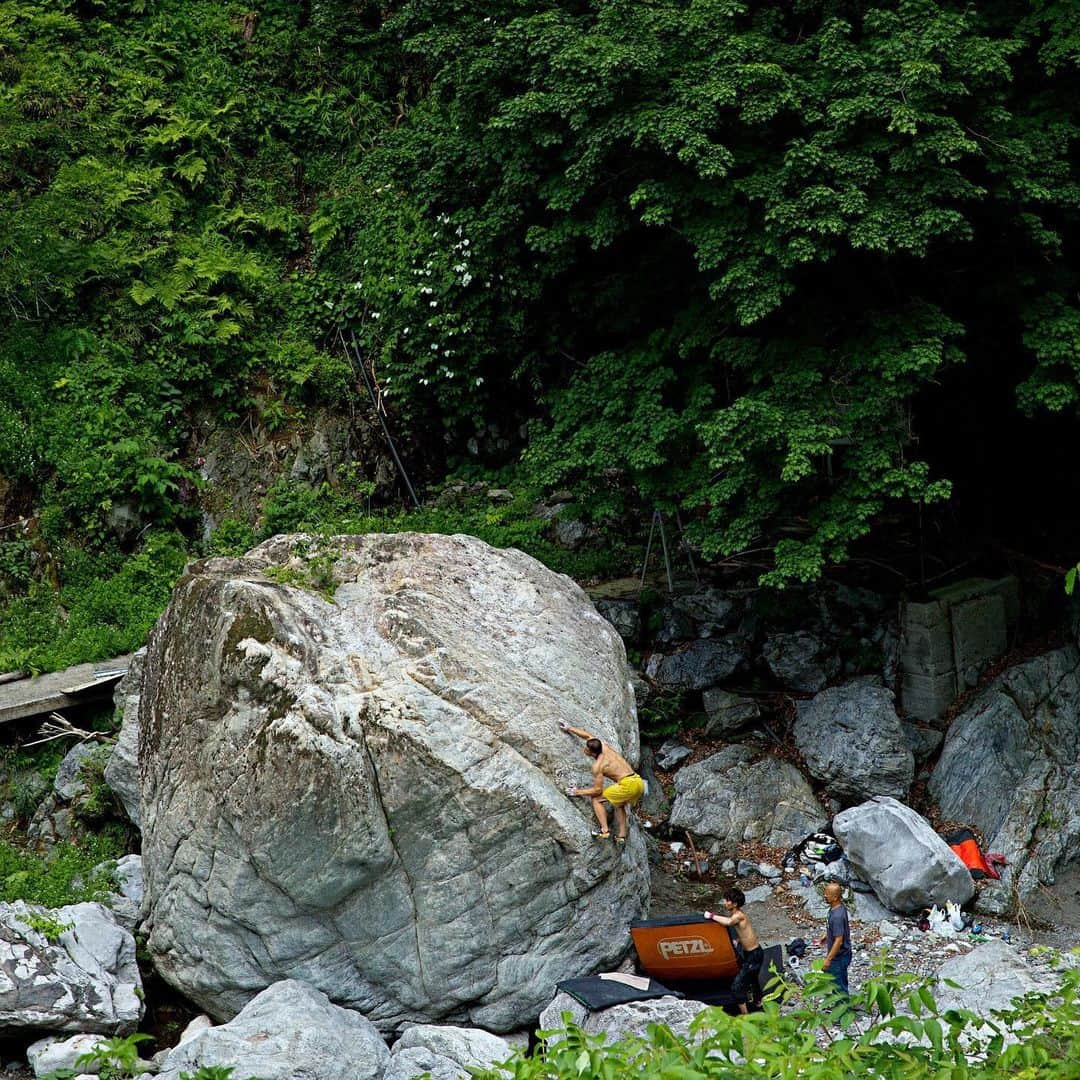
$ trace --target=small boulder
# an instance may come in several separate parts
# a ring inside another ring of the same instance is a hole
[[[810,700],[798,703],[794,731],[796,745],[812,775],[826,784],[833,795],[858,802],[877,794],[905,798],[914,777],[914,759],[895,709],[892,692],[869,680],[859,679],[822,691]]]
[[[513,1051],[511,1045],[504,1039],[479,1029],[431,1025],[416,1025],[406,1029],[392,1048],[390,1063],[381,1080],[409,1080],[426,1074],[430,1080],[468,1080],[471,1068],[490,1068],[509,1058]]]
[[[142,985],[135,957],[135,940],[106,907],[96,903],[83,903],[50,910],[17,902],[0,905],[0,1035],[15,1035],[30,1030],[126,1035],[134,1030],[142,1014]]]
[[[30,1045],[26,1051],[27,1061],[36,1077],[44,1077],[61,1070],[75,1070],[77,1059],[94,1052],[101,1043],[105,1041],[105,1037],[99,1034],[80,1033],[69,1037],[51,1036],[39,1040]]]
[[[703,690],[719,684],[746,663],[745,647],[740,639],[732,636],[716,639],[697,639],[681,651],[669,654],[654,653],[649,659],[645,673],[663,688],[670,690]]]
[[[654,638],[654,643],[661,646],[677,644],[698,637],[693,620],[684,612],[678,608],[669,604],[663,609],[661,625]]]
[[[905,913],[918,911],[936,904],[942,907],[950,900],[963,904],[973,897],[975,889],[968,869],[921,815],[891,797],[875,797],[865,802],[842,812],[833,819],[833,833],[843,846],[849,861],[858,874],[870,884],[878,897],[890,910]]]
[[[635,642],[640,637],[641,629],[640,609],[635,601],[607,599],[602,599],[595,602],[598,613],[612,625],[624,641]]]
[[[935,753],[942,745],[944,738],[944,733],[938,729],[913,722],[903,721],[901,725],[904,739],[911,750],[916,763],[924,761]]]
[[[656,766],[665,771],[670,771],[676,768],[692,755],[692,750],[674,739],[667,739],[661,745],[656,756]]]
[[[761,716],[760,708],[754,699],[740,696],[721,689],[713,688],[703,692],[703,703],[707,718],[705,726],[706,734],[723,738],[737,734],[754,724]]]
[[[159,1080],[179,1080],[182,1074],[213,1066],[232,1066],[236,1077],[257,1077],[261,1080],[294,1080],[305,1075],[322,1080],[380,1080],[390,1061],[390,1053],[375,1026],[357,1012],[334,1005],[323,993],[298,980],[285,980],[272,985],[252,999],[230,1023],[205,1029],[168,1052],[162,1060]]]
[[[816,636],[804,631],[797,631],[793,633],[778,633],[768,636],[762,648],[762,655],[769,669],[778,681],[793,689],[806,692],[818,692],[840,671],[840,661]]]
[[[1053,992],[1054,986],[1044,985],[1037,979],[1029,966],[1013,947],[1000,940],[990,940],[970,952],[945,962],[938,971],[935,995],[938,1005],[943,1011],[950,1008],[967,1009],[989,1019],[992,1011],[1009,1009],[1015,999],[1028,993],[1042,990]],[[959,988],[947,985],[953,981]]]
[[[729,620],[734,608],[734,602],[721,591],[714,588],[706,588],[676,598],[673,603],[676,608],[695,621],[703,623],[723,625]]]
[[[646,1038],[650,1024],[665,1024],[677,1037],[688,1039],[690,1024],[707,1006],[697,1001],[680,999],[668,996],[622,1004],[594,1012],[588,1010],[569,995],[559,992],[540,1016],[540,1030],[563,1028],[562,1012],[569,1012],[574,1023],[578,1024],[589,1034],[605,1033],[609,1044],[629,1035]]]
[[[680,770],[675,779],[676,795],[670,818],[671,826],[691,829],[698,835],[732,845],[748,840],[758,840],[780,847],[789,847],[819,827],[827,815],[802,774],[790,763],[769,755],[756,760],[752,751],[744,746],[730,746],[703,760]]]
[[[70,802],[87,790],[87,784],[83,772],[83,766],[110,753],[110,749],[96,742],[82,742],[75,745],[65,756],[58,767],[53,786],[56,794],[62,799]]]

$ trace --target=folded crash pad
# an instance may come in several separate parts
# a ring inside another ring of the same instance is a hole
[[[637,988],[620,982],[604,979],[598,975],[563,980],[557,984],[557,989],[566,993],[591,1010],[595,1011],[630,1002],[667,996],[682,997],[681,993],[672,990],[654,979],[650,979],[647,988]]]
[[[973,879],[978,880],[987,878],[998,879],[1000,875],[991,867],[984,857],[973,833],[968,829],[961,829],[945,837],[946,842],[968,868]]]
[[[630,932],[643,972],[667,984],[703,980],[730,980],[738,971],[738,960],[727,928],[697,915],[662,919],[636,920],[630,924]]]

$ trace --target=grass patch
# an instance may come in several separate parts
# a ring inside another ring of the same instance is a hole
[[[116,886],[109,869],[94,871],[100,864],[114,861],[127,853],[121,828],[106,827],[99,833],[89,837],[77,846],[69,843],[58,844],[51,853],[43,856],[0,840],[0,901],[11,902],[18,900],[53,908],[84,901],[100,900]]]

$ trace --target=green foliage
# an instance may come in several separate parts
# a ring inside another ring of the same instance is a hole
[[[108,659],[142,646],[154,621],[163,609],[187,559],[184,540],[176,533],[155,533],[148,536],[140,552],[125,558],[115,551],[94,553],[69,543],[62,548],[61,588],[56,592],[47,581],[32,582],[28,593],[0,609],[0,669],[56,670],[81,662]]]
[[[613,526],[651,506],[682,512],[690,537],[706,556],[769,549],[768,585],[808,580],[848,554],[888,508],[942,502],[951,490],[919,457],[920,420],[964,362],[1015,389],[1022,410],[1073,411],[1080,399],[1076,257],[1080,191],[1073,166],[1080,126],[1075,17],[1063,0],[969,4],[958,0],[666,0],[581,3],[265,3],[256,8],[198,0],[108,5],[67,0],[5,0],[0,18],[0,302],[10,316],[0,328],[0,472],[41,511],[42,533],[106,549],[114,535],[130,546],[145,524],[191,529],[202,483],[192,456],[199,414],[209,411],[282,433],[313,404],[367,408],[336,332],[354,329],[396,431],[435,472],[479,429],[529,433],[512,487],[571,486],[587,520]],[[25,663],[52,663],[35,628],[62,623],[56,598],[35,591],[26,549],[3,544],[0,589],[26,597],[0,648]],[[347,493],[274,490],[267,522],[350,520],[360,485]],[[523,518],[485,528],[544,551]],[[245,539],[234,529],[220,550],[237,550]]]
[[[658,0],[654,3],[441,5],[415,0],[395,8],[384,29],[403,44],[402,68],[412,76],[401,122],[365,160],[348,196],[320,210],[321,259],[329,269],[360,268],[353,322],[380,370],[382,389],[404,415],[456,428],[505,412],[509,400],[535,418],[523,465],[542,484],[572,485],[594,519],[612,516],[633,499],[685,511],[693,538],[708,556],[767,546],[776,553],[768,584],[812,579],[845,555],[888,505],[940,502],[950,490],[915,454],[918,420],[908,410],[961,362],[993,364],[1003,347],[1034,357],[1034,371],[1015,373],[1024,406],[1062,408],[1073,401],[1076,373],[1075,276],[1060,257],[1079,222],[1080,190],[1069,164],[1078,136],[1075,32],[1056,4],[1041,5],[1019,21],[1008,4],[910,0],[844,4]]]
[[[18,900],[53,908],[88,900],[97,900],[112,890],[114,884],[108,870],[96,871],[98,866],[121,857],[126,851],[123,841],[114,830],[106,829],[77,845],[65,842],[58,844],[48,855],[40,855],[15,846],[5,841],[0,841],[0,900],[7,902]]]
[[[1080,1033],[1075,1025],[1080,969],[1065,970],[1062,990],[1056,999],[1030,994],[1007,1012],[986,1020],[967,1010],[939,1008],[928,985],[913,977],[877,971],[850,1000],[837,995],[833,980],[819,971],[808,972],[805,988],[791,991],[797,1001],[781,1010],[774,991],[761,1012],[734,1018],[717,1009],[707,1009],[692,1023],[688,1040],[676,1036],[665,1026],[651,1024],[646,1038],[628,1037],[610,1044],[603,1035],[589,1036],[564,1014],[565,1029],[540,1033],[546,1044],[532,1058],[519,1050],[507,1063],[491,1068],[470,1070],[475,1080],[619,1080],[627,1075],[652,1080],[735,1080],[800,1077],[815,1080],[847,1080],[851,1077],[946,1077],[958,1080],[988,1080],[1009,1077],[1026,1080],[1065,1080],[1076,1075],[1074,1064],[1080,1054]],[[1019,1038],[1005,1040],[1009,1029]]]
[[[325,484],[317,489],[294,484],[282,479],[269,491],[263,514],[263,538],[282,532],[305,532],[330,534],[413,531],[447,534],[464,533],[477,537],[496,547],[521,549],[555,570],[582,580],[595,579],[627,565],[629,557],[625,544],[606,543],[602,548],[572,552],[554,543],[544,535],[549,523],[534,515],[534,493],[526,491],[517,494],[512,502],[492,504],[483,495],[451,507],[429,506],[420,510],[368,512],[360,506],[365,493]]]
[[[685,695],[680,693],[659,693],[651,696],[638,710],[639,723],[642,736],[648,739],[654,739],[676,734],[685,726]]]
[[[74,923],[61,922],[47,912],[40,912],[30,911],[17,915],[18,919],[35,932],[41,934],[48,942],[53,943],[57,942],[62,934],[74,927]]]

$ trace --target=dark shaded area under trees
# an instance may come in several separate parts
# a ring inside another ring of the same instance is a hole
[[[315,408],[365,411],[367,398],[336,337],[355,330],[412,470],[430,492],[457,469],[530,494],[569,487],[584,517],[631,546],[654,504],[680,513],[705,559],[755,550],[766,584],[810,580],[865,549],[897,558],[914,581],[913,549],[939,567],[1016,550],[1051,567],[1072,565],[1080,327],[1076,264],[1080,38],[1068,0],[742,3],[729,0],[579,3],[222,3],[140,0],[103,4],[6,0],[0,17],[0,525],[26,524],[0,533],[0,586],[10,603],[0,633],[16,660],[63,618],[55,587],[77,579],[81,617],[120,628],[110,646],[123,648],[162,600],[186,550],[214,543],[198,536],[204,486],[191,453],[193,414],[209,411],[226,423],[283,433]],[[279,525],[338,521],[294,493],[295,513],[267,513]],[[124,571],[125,560],[149,542],[168,557]],[[124,574],[124,604],[93,593]],[[468,440],[495,426],[503,437],[467,451]],[[239,522],[231,539],[250,542],[260,523]]]

